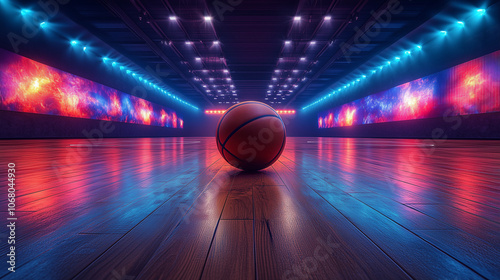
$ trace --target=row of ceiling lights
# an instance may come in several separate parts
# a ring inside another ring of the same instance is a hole
[[[268,86],[269,88],[266,93],[265,100],[273,104],[275,103],[280,104],[284,101],[299,87],[299,83],[308,80],[305,76],[306,74],[311,72],[311,70],[297,69],[288,70],[286,69],[276,69],[273,74],[269,85]],[[308,58],[302,54],[302,56],[283,58],[285,57],[279,57],[277,65],[286,60],[286,62],[295,61],[298,66],[305,66],[310,65]],[[284,40],[284,50],[289,49],[293,44],[293,40]],[[298,23],[302,20],[302,16],[296,16],[292,19],[294,24]],[[332,20],[332,16],[326,14],[323,18],[323,22],[327,22]],[[317,41],[313,40],[308,43],[311,47],[316,45]],[[315,64],[316,60],[311,62]]]
[[[200,83],[200,85],[207,96],[220,104],[231,104],[239,103],[238,99],[238,95],[232,80],[229,69],[226,68],[225,58],[221,57],[218,58],[218,62],[224,65],[220,68],[207,70],[206,67],[203,67],[203,63],[210,62],[217,62],[217,60],[210,57],[195,56],[194,59],[195,66],[203,68],[202,70],[192,70],[193,76],[194,74],[193,80]],[[188,40],[183,43],[190,47],[196,47],[196,44],[192,41]],[[208,23],[212,22],[212,16],[204,16],[203,20]],[[218,46],[222,45],[218,39],[211,41],[213,46]],[[172,15],[168,17],[170,21],[177,21],[180,19],[176,16]],[[196,73],[201,72],[200,75]],[[172,42],[168,43],[172,45]]]
[[[199,108],[180,98],[164,86],[158,83],[154,82],[154,78],[149,75],[139,72],[139,70],[134,70],[130,67],[126,66],[126,64],[121,62],[117,59],[111,59],[105,56],[101,58],[104,63],[112,65],[114,68],[118,69],[124,73],[129,75],[137,81],[159,93],[161,93],[178,102],[193,109],[198,110]],[[70,40],[70,45],[76,48],[80,48],[83,53],[88,54],[95,54],[88,43],[83,43],[77,40]],[[37,20],[37,12],[29,9],[20,9],[20,13],[24,20],[31,22]],[[37,24],[41,30],[50,28],[50,23],[47,21],[42,21]]]
[[[354,78],[350,81],[346,82],[345,84],[341,85],[330,93],[315,101],[303,107],[302,110],[305,110],[311,107],[321,103],[346,90],[352,87],[366,79],[366,78],[375,74],[383,70],[388,68],[391,64],[400,62],[402,59],[411,57],[413,51],[422,51],[422,45],[415,45],[413,50],[406,50],[400,55],[396,56],[391,60],[386,60],[377,67],[373,68],[366,73]],[[465,28],[465,22],[460,20],[461,21],[456,21],[452,27]],[[475,15],[482,16],[486,14],[486,9],[475,9]],[[447,36],[449,31],[445,30],[441,30],[438,32],[438,36]]]

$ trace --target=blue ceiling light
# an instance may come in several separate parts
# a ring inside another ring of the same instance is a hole
[[[465,25],[463,21],[457,21],[457,24],[462,27],[466,26]]]
[[[24,16],[32,12],[30,11],[32,10],[26,9],[22,9],[20,13],[21,13],[22,16]]]
[[[386,62],[388,66],[389,65],[391,64],[391,61],[388,61]]]
[[[400,60],[400,57],[395,57],[395,60],[398,61]]]
[[[84,53],[85,51],[86,53],[87,48],[85,45],[83,48]]]
[[[376,73],[376,70],[372,70],[372,73]]]
[[[367,76],[366,75],[362,75],[362,78],[366,78]]]
[[[74,46],[78,44],[79,43],[75,40],[73,40],[70,42],[72,46]]]
[[[444,36],[448,35],[447,34],[447,31],[440,31],[440,34]]]
[[[47,27],[47,22],[43,21],[45,22],[41,22],[39,25],[40,27],[41,28],[43,29]]]
[[[103,63],[108,63],[106,62],[110,59],[107,57],[103,57],[103,59],[102,57]]]
[[[484,9],[477,9],[476,12],[480,15],[484,15],[486,12],[486,10]]]
[[[406,56],[407,55],[411,55],[411,51],[405,51]]]
[[[415,47],[419,50],[423,49],[422,48],[422,46],[420,45],[418,45]]]

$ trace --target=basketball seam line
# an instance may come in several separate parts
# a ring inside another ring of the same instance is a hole
[[[221,120],[219,122],[217,129],[217,142],[221,145],[222,151],[222,155],[225,160],[228,161],[225,156],[224,154],[224,150],[226,151],[232,156],[238,160],[241,161],[241,159],[240,159],[233,154],[227,149],[225,147],[220,140],[219,134],[220,128],[221,123],[228,113],[238,107],[249,104],[261,104],[261,103],[253,101],[248,101],[237,105],[231,108],[223,115]],[[270,108],[272,109],[272,107],[271,107],[266,104],[263,104]]]
[[[270,165],[268,164],[271,163],[279,156],[281,152],[284,147],[284,145],[286,141],[286,133],[285,131],[284,137],[282,143],[282,144],[279,151],[273,159],[267,163],[266,164],[266,165]]]
[[[225,145],[234,134],[240,129],[246,125],[256,120],[266,117],[277,117],[274,115],[262,115],[260,116],[259,116],[249,120],[242,124],[238,127],[233,130],[228,136],[222,145],[225,146]]]
[[[237,160],[242,161],[242,160],[237,157],[233,154],[227,149],[226,150],[225,145],[232,135],[233,135],[240,129],[246,125],[256,120],[266,117],[275,117],[280,119],[278,116],[274,115],[262,115],[248,121],[244,123],[235,129],[227,138],[223,144],[221,143],[220,143],[220,139],[221,138],[217,137],[219,142],[223,150],[227,151],[228,153],[237,159]],[[284,145],[286,137],[286,132],[285,134],[280,149],[276,156],[269,162],[271,162],[279,155]],[[224,158],[225,158],[223,153],[222,153]]]
[[[224,143],[221,143],[220,141],[220,137],[217,137],[220,145],[221,145],[223,153],[222,151],[222,155],[223,157],[227,162],[227,160],[224,155],[224,150],[228,152],[228,153],[239,161],[243,161],[238,157],[236,156],[232,153],[226,148],[225,149],[225,145],[231,136],[237,132],[240,129],[246,125],[258,119],[266,117],[278,117],[274,115],[263,115],[250,120],[245,123],[241,125],[232,132],[227,138]]]
[[[224,114],[219,122],[217,130],[217,136],[219,136],[220,126],[224,118],[226,117],[227,113],[228,113],[238,107],[249,104],[256,104],[254,103],[260,104],[257,102],[253,101],[249,101],[237,105],[231,108]],[[267,106],[266,103],[265,105]],[[220,139],[219,140],[220,142]]]
[[[222,143],[219,136],[220,126],[223,120],[227,114],[228,113],[238,107],[249,104],[259,104],[264,105],[274,111],[274,109],[270,106],[266,104],[259,102],[252,101],[248,101],[237,105],[232,108],[225,113],[222,118],[219,122],[217,129],[217,135],[216,139],[221,146],[222,150],[222,154],[223,158],[227,161],[226,157],[224,155],[224,150],[226,151],[232,156],[238,160],[241,161],[241,159],[240,159],[230,152]],[[281,117],[278,115],[274,115],[272,116],[276,117],[282,121]],[[228,139],[227,138],[225,142],[226,144]],[[283,147],[283,142],[282,145]]]

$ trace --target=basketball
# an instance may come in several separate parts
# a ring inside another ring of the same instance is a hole
[[[216,139],[218,149],[224,159],[233,166],[246,171],[254,171],[263,169],[272,165],[280,156],[284,149],[286,140],[286,132],[284,123],[278,113],[271,107],[263,103],[254,101],[247,101],[235,105],[229,108],[220,119],[217,126]]]

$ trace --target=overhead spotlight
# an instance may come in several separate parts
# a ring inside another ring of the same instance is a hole
[[[195,60],[200,61],[201,61],[201,58],[200,57],[196,57]]]
[[[422,49],[422,46],[420,45],[415,46],[420,50]]]
[[[108,57],[103,57],[102,59],[105,64],[109,59]]]
[[[72,42],[71,40],[71,45],[75,46],[76,45],[79,43],[75,40],[73,40]]]
[[[376,73],[376,70],[372,70],[372,73]]]
[[[400,60],[400,57],[395,57],[395,60],[398,61]]]
[[[447,31],[440,31],[441,35],[446,36],[447,35]]]
[[[186,41],[185,44],[187,45],[191,45],[193,43],[190,41]]]
[[[87,48],[85,45],[83,48],[84,53],[85,51],[86,53]]]
[[[486,11],[485,9],[477,9],[476,12],[481,15],[484,15]]]
[[[390,65],[392,63],[389,61],[387,61],[387,64]]]
[[[288,41],[285,41],[286,46],[287,45],[291,44],[291,41],[287,40]]]
[[[176,21],[177,19],[177,17],[175,16],[169,16],[169,20],[172,21]]]
[[[21,11],[21,15],[24,16],[32,12],[30,11],[32,10],[26,9],[22,9]]]
[[[272,80],[275,81],[278,79],[275,77],[273,77]]]
[[[273,72],[279,73],[281,70],[277,69]]]
[[[407,55],[410,55],[411,53],[411,51],[405,51],[406,56]]]
[[[296,69],[295,70],[294,68],[293,73],[298,73],[300,71]]]
[[[224,73],[228,73],[230,71],[226,69],[223,69],[223,70]]]
[[[362,75],[362,78],[366,78],[366,75]]]
[[[295,16],[294,19],[294,21],[300,21],[301,19],[301,17],[299,16]]]
[[[327,21],[331,20],[331,16],[326,16],[325,15],[324,20]]]
[[[315,45],[316,43],[316,41],[312,41],[311,40],[310,45]]]
[[[463,27],[464,27],[464,22],[460,21],[457,21],[457,24]]]
[[[205,16],[204,19],[206,21],[212,21],[212,17],[210,16]]]
[[[44,29],[47,25],[47,23],[46,22],[42,22],[39,24],[40,28]]]
[[[218,41],[213,41],[213,45],[219,45],[220,42]]]
[[[305,61],[306,59],[306,57],[301,57],[300,59],[301,61]]]

